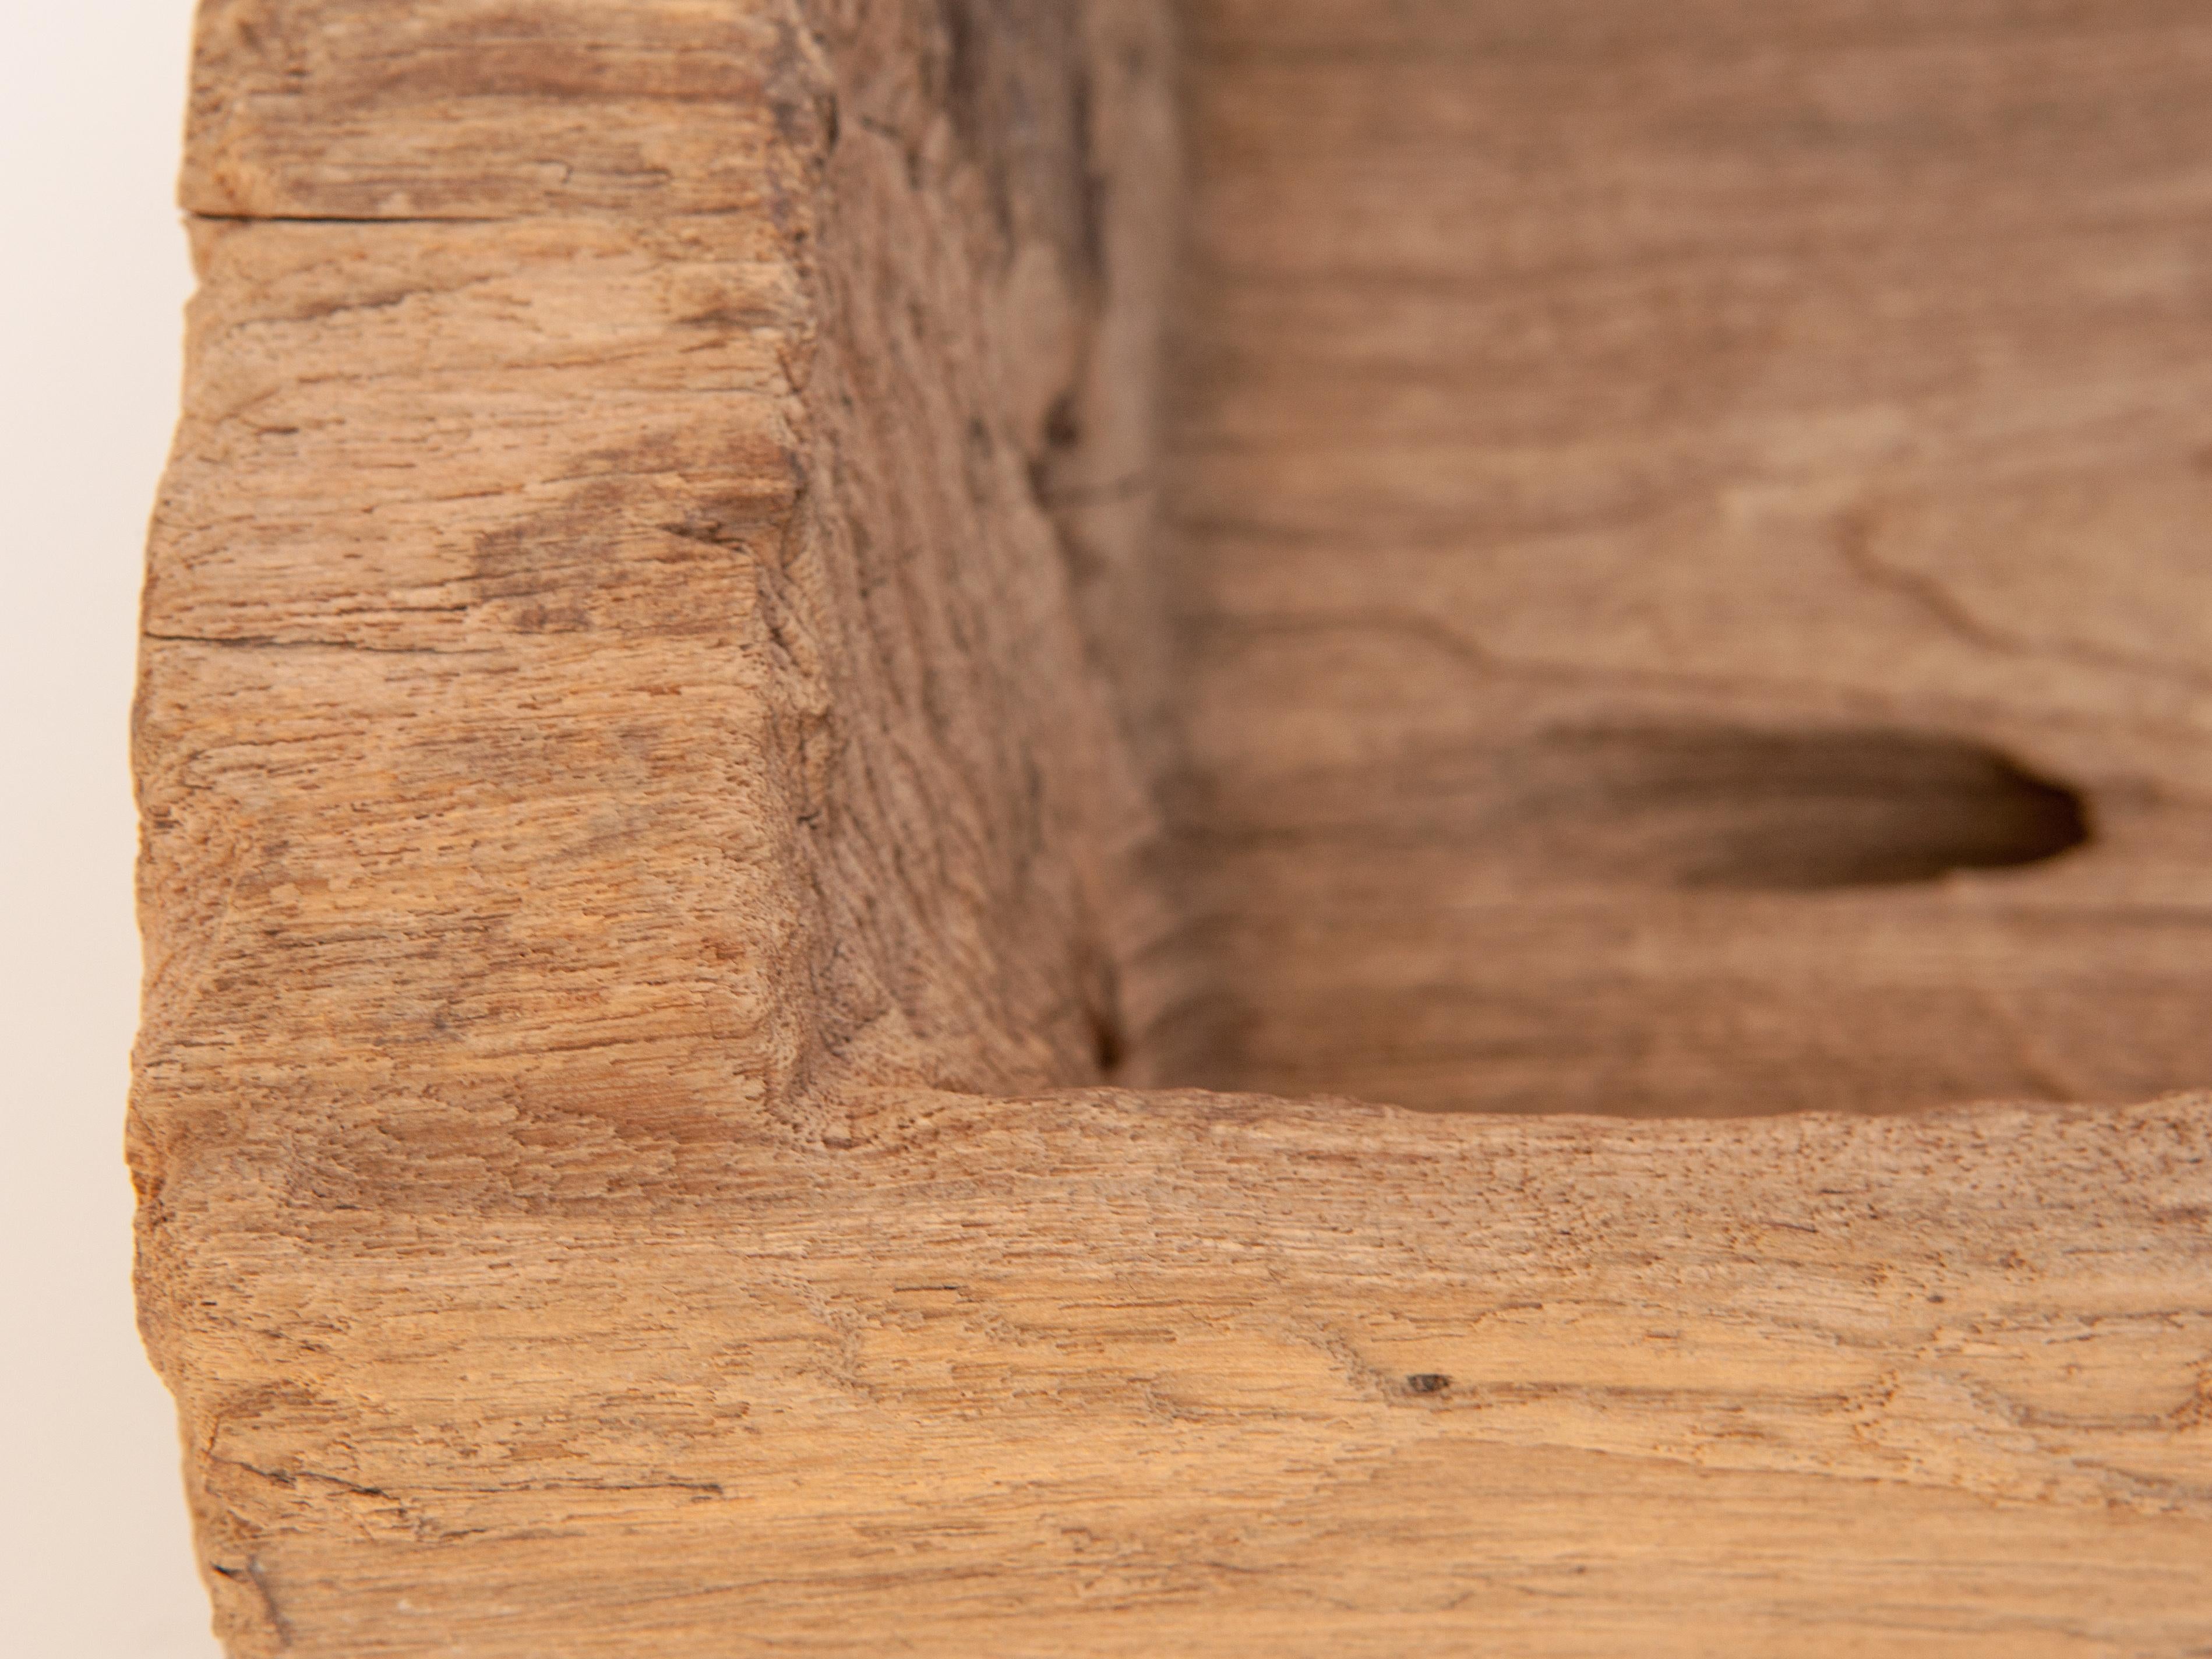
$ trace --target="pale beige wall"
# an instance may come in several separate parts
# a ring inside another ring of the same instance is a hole
[[[199,1659],[216,1653],[189,1552],[170,1405],[138,1347],[128,1296],[130,1194],[120,1157],[122,1110],[138,965],[129,883],[135,841],[125,745],[143,532],[173,416],[187,264],[173,199],[191,0],[0,0],[0,1653],[27,1659]]]

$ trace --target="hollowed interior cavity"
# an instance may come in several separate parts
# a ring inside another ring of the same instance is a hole
[[[1475,6],[1202,0],[1185,10],[1187,198],[1164,506],[1180,668],[1162,780],[1183,932],[1142,969],[1159,988],[1101,1054],[1133,1081],[1360,1096],[1425,1107],[1652,1113],[1911,1108],[1979,1097],[2119,1099],[2212,1080],[2212,861],[2201,803],[2212,798],[2212,567],[2204,559],[2212,284],[2198,244],[2208,100],[2124,6],[2064,24],[2002,6],[1966,27],[1905,3],[1820,9],[1518,0]],[[2089,48],[2112,73],[2091,85],[2067,67]]]

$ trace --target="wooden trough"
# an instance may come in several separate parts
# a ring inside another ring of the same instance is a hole
[[[146,1340],[178,1397],[207,1582],[234,1656],[723,1659],[739,1655],[2178,1655],[2212,1650],[2212,27],[2200,0],[202,0],[184,191],[200,268],[183,422],[152,537],[137,734],[149,978],[132,1125]]]

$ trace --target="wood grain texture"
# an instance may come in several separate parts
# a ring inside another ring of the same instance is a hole
[[[1335,7],[1004,0],[212,1],[203,8],[185,186],[200,264],[185,411],[149,555],[137,736],[149,980],[131,1120],[143,1331],[174,1391],[216,1623],[234,1656],[1714,1652],[2177,1655],[2212,1650],[2212,1100],[1662,1121],[1460,1114],[1182,1089],[1193,1079],[1621,1114],[2152,1091],[2203,1081],[2195,445],[2189,12],[1962,0],[1940,23],[1905,7]],[[2003,283],[1971,232],[2017,222],[2047,249]],[[2094,839],[2052,860],[1979,871],[2063,842],[2081,793]],[[1885,288],[1901,260],[1914,223],[1942,257]],[[1408,211],[1443,178],[1466,212]]]
[[[298,1141],[246,1131],[224,1156],[260,1174],[254,1190],[210,1171],[155,1237],[157,1268],[190,1323],[173,1338],[207,1547],[240,1655],[910,1653],[2188,1653],[2212,1640],[2212,1319],[2206,1098],[2115,1111],[1638,1125],[1588,1119],[1419,1115],[1346,1103],[1096,1092],[998,1102],[903,1092],[848,1098],[830,1147],[632,1127],[623,1147],[551,1163],[528,1121],[419,1109]]]
[[[1981,1096],[2123,1101],[2212,1077],[2212,892],[2203,828],[2212,789],[2212,37],[2201,10],[2166,0],[1627,6],[1613,0],[1371,6],[1206,0],[1190,8],[1191,254],[1174,488],[1191,711],[1181,822],[1206,859],[1197,892],[1214,1005],[1185,1028],[1173,1074],[1217,1086],[1357,1094],[1424,1106],[1660,1112],[1919,1106]],[[2053,862],[1886,886],[1850,880],[1850,844],[2005,805],[1925,776],[1930,740],[1978,746],[2086,797],[2095,841]],[[1775,878],[1819,836],[1832,840],[1829,882]],[[1869,806],[1903,799],[1906,823],[1885,829]]]

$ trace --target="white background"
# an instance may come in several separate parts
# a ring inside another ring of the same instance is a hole
[[[191,282],[173,195],[185,81],[190,0],[0,0],[0,1651],[12,1659],[210,1659],[217,1653],[189,1546],[173,1415],[137,1340],[129,1292],[131,1194],[121,1160],[121,1130],[139,964],[130,886],[136,836],[127,772],[127,729],[143,532],[176,405],[182,305]]]

